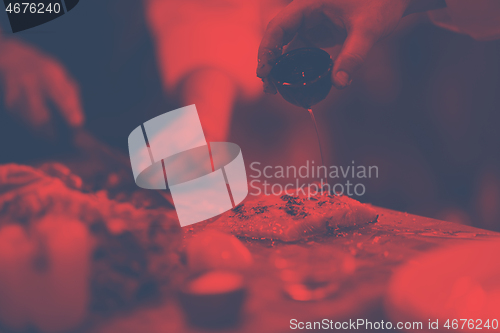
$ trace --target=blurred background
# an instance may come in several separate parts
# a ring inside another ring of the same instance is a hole
[[[288,1],[244,2],[218,0],[206,5],[200,0],[182,2],[163,0],[83,0],[74,10],[54,21],[14,35],[10,31],[5,13],[0,14],[4,39],[14,39],[31,46],[34,56],[50,57],[62,65],[78,86],[86,119],[85,127],[100,140],[126,153],[128,134],[141,123],[165,112],[195,102],[208,140],[234,142],[241,146],[247,166],[256,160],[264,165],[300,166],[311,160],[319,161],[315,132],[307,112],[286,102],[278,95],[264,95],[261,91],[261,81],[254,75],[257,62],[257,50],[262,32],[270,18],[285,5]],[[365,180],[366,194],[355,199],[391,209],[500,231],[500,41],[478,41],[468,36],[442,29],[432,24],[426,14],[414,14],[404,19],[395,33],[376,45],[350,87],[341,91],[333,88],[328,98],[314,108],[328,165],[376,165],[379,170],[379,177]],[[55,119],[58,136],[51,139],[25,126],[7,107],[4,92],[10,81],[0,72],[3,91],[0,95],[0,162],[36,163],[74,154],[74,148],[65,137],[64,121]],[[58,108],[47,101],[48,108]]]

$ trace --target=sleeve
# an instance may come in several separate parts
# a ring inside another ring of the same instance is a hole
[[[459,33],[466,34],[478,40],[493,40],[500,39],[500,0],[446,0],[447,8],[427,12],[429,17],[434,24],[443,28]]]

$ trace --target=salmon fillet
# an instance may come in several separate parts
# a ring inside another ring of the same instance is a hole
[[[323,234],[342,227],[354,227],[377,221],[377,212],[369,205],[363,204],[347,196],[325,195],[319,194],[315,196],[293,196],[289,195],[273,196],[275,195],[251,197],[241,204],[224,214],[210,225],[220,230],[232,233],[237,236],[255,239],[265,239],[280,240],[286,242],[296,241],[315,234]]]

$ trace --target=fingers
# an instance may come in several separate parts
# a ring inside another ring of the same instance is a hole
[[[82,126],[84,122],[84,113],[82,109],[78,86],[73,80],[68,77],[65,71],[56,64],[53,64],[47,68],[45,83],[45,89],[48,93],[48,97],[53,100],[59,111],[70,126],[77,127]]]
[[[50,113],[45,103],[42,91],[36,81],[32,77],[24,82],[24,111],[24,116],[29,124],[35,128],[39,128],[46,125],[50,122]]]
[[[269,74],[276,58],[282,54],[283,46],[289,43],[297,33],[303,22],[304,12],[302,8],[294,2],[293,2],[283,10],[269,23],[259,47],[258,56],[257,76],[261,78],[266,78]]]
[[[38,128],[48,124],[50,120],[50,114],[45,104],[43,93],[40,88],[40,85],[36,77],[32,75],[27,75],[17,76],[8,75],[5,80],[5,100],[7,109],[16,117],[24,120],[29,125],[34,128]]]
[[[70,126],[77,127],[83,125],[84,119],[84,114],[82,109],[77,85],[69,79],[65,77],[50,76],[24,75],[20,77],[11,77],[6,80],[5,89],[5,100],[7,108],[15,112],[19,112],[18,116],[22,118],[31,126],[35,128],[39,128],[50,123],[51,115],[47,105],[47,99],[52,100]]]
[[[53,101],[68,124],[75,127],[84,124],[84,114],[82,110],[78,86],[69,76],[64,69],[58,62],[23,43],[15,40],[4,44],[0,56],[0,66],[5,85],[5,100],[7,107],[13,111],[17,109],[19,115],[32,126],[37,127],[47,125],[50,121],[50,113],[46,101]]]
[[[73,83],[68,81],[65,86],[62,87],[58,90],[51,93],[51,97],[54,101],[59,110],[69,125],[73,127],[79,127],[83,125],[84,121],[84,115],[78,90],[77,86]]]
[[[21,100],[21,87],[19,83],[18,82],[17,83],[15,78],[7,78],[5,84],[5,103],[8,109],[13,109],[17,103]]]
[[[335,61],[332,73],[332,81],[336,88],[342,89],[350,85],[353,76],[365,61],[368,53],[375,43],[377,41],[370,34],[365,32],[362,30],[353,30],[347,37],[340,53]]]

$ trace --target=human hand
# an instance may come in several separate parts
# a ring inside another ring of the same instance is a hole
[[[84,114],[81,106],[78,85],[58,62],[34,48],[22,42],[12,39],[3,39],[1,43],[0,62],[0,81],[3,85],[5,94],[5,101],[7,109],[26,123],[34,128],[40,128],[50,124],[52,117],[48,103],[53,103],[69,125],[73,127],[81,126],[84,121]]]
[[[335,61],[332,73],[332,83],[339,89],[347,87],[351,82],[353,76],[365,60],[369,51],[377,41],[394,31],[411,0],[295,0],[281,11],[268,25],[259,48],[257,76],[263,79],[265,92],[276,93],[276,89],[267,79],[276,58],[283,53],[283,47],[293,41],[297,41],[318,47],[329,47],[342,44],[341,50]]]

